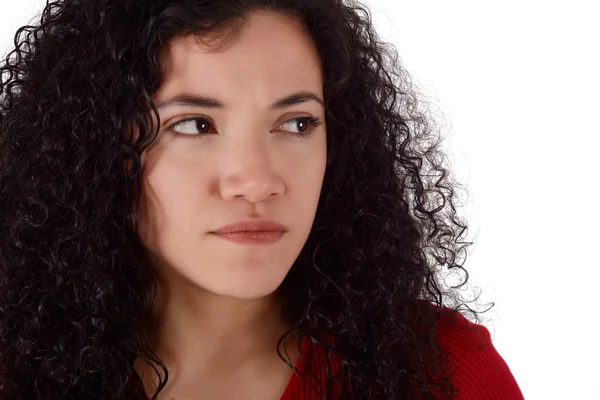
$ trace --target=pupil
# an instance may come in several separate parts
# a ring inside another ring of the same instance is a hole
[[[304,125],[307,123],[304,120],[300,119],[298,119],[297,122],[299,125]],[[305,130],[301,129],[299,130],[303,132]]]
[[[196,126],[199,132],[203,133],[207,133],[200,127],[204,127],[206,129],[208,129],[209,125],[208,121],[204,119],[198,119],[196,122]]]

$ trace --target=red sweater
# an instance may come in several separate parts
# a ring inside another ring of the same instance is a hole
[[[437,338],[442,348],[452,355],[451,360],[456,361],[457,365],[455,372],[451,377],[456,393],[456,400],[524,400],[523,395],[509,368],[492,344],[490,334],[486,327],[472,323],[458,313],[451,317],[444,313],[437,328]],[[322,398],[323,389],[321,385],[308,379],[303,381],[294,372],[280,400],[313,400]],[[311,370],[325,378],[326,353],[319,347],[313,345],[309,338],[305,337],[301,346],[302,358],[311,365]],[[339,370],[339,361],[333,360],[331,364],[332,374]],[[304,372],[304,366],[299,358],[295,366],[300,372]],[[324,382],[323,378],[319,382]]]
[[[443,349],[450,353],[452,361],[456,361],[456,369],[451,379],[455,389],[457,400],[524,400],[523,395],[507,364],[494,347],[492,343],[490,333],[486,327],[471,322],[459,314],[443,314],[437,329],[437,339]],[[310,387],[314,382],[300,380],[297,374],[293,374],[281,400],[310,400],[322,398],[322,387],[318,391]],[[324,383],[325,372],[324,367],[327,363],[325,354],[320,347],[314,346],[309,339],[305,338],[302,344],[302,355],[311,364],[311,370],[317,371]],[[339,365],[335,360],[330,364],[333,372],[339,371]],[[298,360],[296,367],[299,371],[304,372],[303,364]],[[339,387],[333,393],[339,393]]]

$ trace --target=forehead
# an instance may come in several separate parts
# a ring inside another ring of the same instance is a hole
[[[248,24],[244,26],[236,40],[224,50],[215,52],[200,45],[196,37],[192,36],[179,37],[170,42],[165,50],[163,84],[154,97],[158,100],[178,92],[198,92],[216,96],[227,102],[234,102],[236,93],[249,92],[254,94],[257,100],[269,103],[283,92],[300,89],[322,93],[322,75],[320,59],[315,44],[299,22],[285,15],[271,12],[255,12],[249,15]]]

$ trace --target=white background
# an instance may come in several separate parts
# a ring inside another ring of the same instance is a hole
[[[468,184],[470,199],[465,212],[476,241],[465,263],[474,283],[484,291],[482,299],[496,302],[496,306],[485,315],[496,348],[507,362],[527,399],[600,399],[600,349],[596,305],[600,264],[598,250],[600,220],[598,216],[600,120],[600,11],[595,1],[504,1],[498,2],[369,0],[380,36],[395,45],[405,66],[445,115],[458,179]]]
[[[458,211],[469,219],[469,238],[475,240],[465,264],[473,284],[483,290],[481,302],[494,301],[497,305],[484,316],[485,325],[490,329],[496,347],[509,365],[527,399],[599,399],[600,347],[598,343],[596,298],[600,264],[597,253],[600,221],[597,211],[598,202],[600,87],[600,14],[594,1],[505,1],[495,3],[476,1],[443,1],[367,0],[382,39],[395,44],[402,62],[431,103],[439,121],[443,124],[457,179],[467,185],[469,193],[466,206]],[[27,22],[45,3],[40,0],[28,0],[19,2],[4,2],[0,16],[0,44],[3,55],[11,45],[16,29]]]

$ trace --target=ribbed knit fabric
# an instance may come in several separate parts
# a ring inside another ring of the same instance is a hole
[[[304,337],[301,348],[301,355],[295,366],[299,373],[294,372],[280,400],[307,400],[324,399],[327,388],[325,386],[327,371],[326,369],[329,363],[330,374],[335,377],[341,379],[340,361],[334,354],[328,364],[326,354],[321,346],[313,344],[308,337]],[[341,393],[341,385],[334,385],[331,389],[330,398],[337,399]],[[309,366],[310,374],[306,374],[306,366]],[[328,340],[331,344],[332,339],[329,335]],[[304,380],[299,376],[306,377]]]
[[[456,398],[462,400],[520,400],[525,399],[516,381],[507,364],[492,344],[489,330],[484,326],[472,323],[459,314],[442,317],[437,329],[437,338],[441,345],[451,356],[450,360],[456,363],[456,370],[451,379],[457,392]]]
[[[490,333],[486,327],[471,322],[459,314],[443,313],[436,331],[436,337],[443,349],[449,353],[449,362],[456,366],[451,379],[455,389],[457,400],[520,400],[525,399],[515,379],[506,363],[492,344]],[[301,373],[305,372],[304,365],[309,365],[311,371],[320,376],[320,379],[301,380],[297,373],[293,375],[283,395],[280,400],[312,400],[323,399],[325,376],[326,356],[320,346],[313,345],[309,338],[304,338],[302,345],[302,354],[305,364],[298,360],[296,367]],[[330,362],[331,373],[335,376],[340,371],[339,360],[333,358]],[[340,393],[341,387],[336,385],[332,388],[333,398]]]

